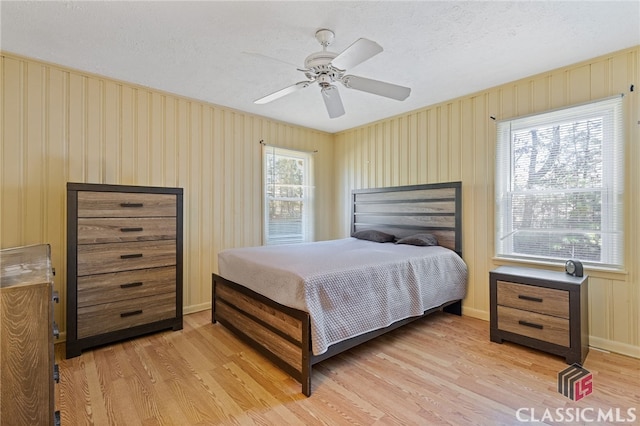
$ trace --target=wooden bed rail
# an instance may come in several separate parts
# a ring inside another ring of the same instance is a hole
[[[253,291],[226,279],[216,274],[212,274],[213,303],[212,308],[212,323],[219,322],[238,336],[241,340],[260,353],[292,377],[302,384],[302,393],[306,396],[311,396],[311,382],[312,366],[339,353],[343,352],[386,333],[437,311],[443,311],[459,315],[461,314],[461,300],[453,301],[427,311],[421,316],[417,316],[398,321],[385,328],[372,331],[332,345],[324,354],[313,355],[311,351],[310,326],[309,313],[279,304]]]
[[[309,396],[311,391],[310,376],[311,369],[310,324],[309,314],[277,303],[263,296],[213,273],[212,280],[213,301],[212,306],[212,323],[219,322],[237,335],[254,349],[263,355],[302,384],[303,394]]]

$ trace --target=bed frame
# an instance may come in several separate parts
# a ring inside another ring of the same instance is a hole
[[[320,355],[313,355],[311,349],[310,318],[309,313],[281,305],[255,292],[216,274],[212,274],[212,323],[219,322],[302,384],[302,393],[309,397],[311,393],[311,374],[313,365],[335,355],[436,311],[442,310],[461,316],[461,300],[454,300],[427,311],[422,315],[401,320],[385,328],[367,333],[330,346],[326,352]],[[351,233],[364,229],[377,229],[401,237],[427,231],[437,236],[440,245],[451,249],[462,255],[461,182],[443,183],[356,190],[352,191],[351,222]]]

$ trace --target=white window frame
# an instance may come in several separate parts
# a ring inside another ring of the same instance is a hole
[[[314,198],[313,175],[313,155],[309,152],[289,149],[263,144],[263,245],[269,245],[288,244],[306,242],[310,242],[314,240]],[[273,182],[276,176],[268,177],[268,160],[270,156],[277,156],[288,157],[302,162],[303,176],[303,183],[299,186],[302,191],[302,196],[293,198],[279,197],[277,199],[283,201],[302,201],[302,214],[300,228],[300,232],[287,235],[271,235],[270,231],[271,227],[270,204],[274,199],[270,194],[269,187],[274,184],[278,186],[278,182]]]
[[[526,197],[535,194],[567,194],[578,191],[596,193],[600,196],[600,232],[584,229],[554,229],[538,228],[542,232],[556,237],[571,233],[600,234],[599,259],[580,259],[584,264],[597,268],[619,270],[624,269],[624,144],[622,104],[622,94],[610,98],[534,115],[498,121],[497,129],[495,200],[496,204],[495,217],[495,254],[497,258],[549,263],[564,263],[567,259],[544,253],[543,244],[537,254],[533,253],[535,246],[527,246],[528,253],[517,252],[514,246],[515,235],[524,230],[516,229],[514,197]],[[602,168],[601,185],[593,188],[576,187],[539,189],[530,191],[515,188],[516,172],[515,164],[514,135],[528,129],[547,129],[557,125],[581,122],[595,117],[602,119]],[[537,231],[529,229],[530,235]]]

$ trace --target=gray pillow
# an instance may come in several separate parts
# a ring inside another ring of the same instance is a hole
[[[367,230],[363,230],[355,232],[352,236],[358,239],[366,240],[383,243],[386,242],[392,242],[395,240],[395,236],[384,232],[371,229]]]
[[[437,238],[433,234],[425,233],[419,233],[399,239],[395,244],[406,244],[418,246],[437,246],[438,242]]]

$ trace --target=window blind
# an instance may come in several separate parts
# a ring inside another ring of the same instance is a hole
[[[623,208],[624,200],[624,145],[622,95],[598,101],[534,115],[497,122],[496,183],[496,256],[500,257],[552,261],[576,258],[587,264],[603,267],[621,269],[623,262],[624,232]]]
[[[310,153],[264,145],[263,149],[264,187],[264,241],[266,245],[299,243],[313,241],[313,187],[311,183],[312,175],[312,157]]]

